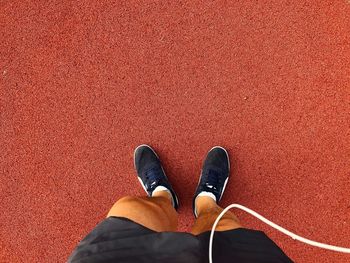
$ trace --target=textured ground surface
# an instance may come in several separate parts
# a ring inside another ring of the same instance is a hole
[[[134,147],[141,143],[151,144],[159,153],[181,200],[180,231],[188,230],[193,221],[190,206],[204,154],[212,145],[220,144],[228,148],[233,161],[234,171],[223,204],[238,202],[256,210],[276,222],[306,237],[343,246],[350,246],[350,200],[349,196],[350,172],[350,4],[346,1],[143,1],[14,1],[2,0],[0,4],[0,150],[1,173],[0,182],[0,262],[63,262],[79,240],[101,220],[115,200],[122,196],[144,194],[134,175],[132,157]],[[296,262],[350,262],[350,257],[309,247],[295,242],[271,230],[247,215],[237,212],[246,226],[265,230]]]

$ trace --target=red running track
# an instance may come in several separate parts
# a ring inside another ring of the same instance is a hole
[[[80,239],[102,219],[115,200],[125,195],[143,194],[133,171],[132,156],[134,147],[141,143],[149,143],[158,151],[181,200],[180,231],[189,230],[192,223],[191,198],[198,180],[202,160],[208,148],[218,144],[227,147],[233,160],[233,173],[222,205],[236,202],[248,206],[281,225],[303,236],[341,246],[350,246],[350,201],[349,197],[350,169],[350,3],[344,0],[328,1],[51,1],[13,1],[3,0],[0,9],[0,116],[1,120],[0,237],[0,262],[63,262]],[[297,262],[350,262],[350,256],[324,251],[298,243],[272,230],[246,214],[237,212],[245,226],[264,230]]]

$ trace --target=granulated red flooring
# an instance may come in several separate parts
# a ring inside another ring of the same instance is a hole
[[[10,1],[1,1],[0,22],[1,139],[0,220],[0,262],[63,262],[80,239],[100,221],[114,202],[122,196],[143,194],[133,171],[132,156],[134,147],[141,143],[151,144],[158,152],[181,200],[180,231],[189,230],[192,223],[191,198],[198,180],[202,159],[209,148],[220,143],[230,151],[234,170],[222,205],[237,202],[256,210],[277,223],[308,238],[341,246],[350,246],[350,201],[349,197],[350,145],[350,3],[345,1],[146,1]],[[321,250],[298,243],[272,230],[248,215],[236,212],[245,226],[264,230],[297,262],[350,262],[350,256]]]

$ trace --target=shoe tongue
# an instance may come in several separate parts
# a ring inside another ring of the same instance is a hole
[[[144,175],[145,175],[147,179],[146,180],[147,188],[150,190],[154,189],[159,185],[161,176],[159,168],[160,170],[161,168],[157,165],[149,165],[149,166],[144,168]]]
[[[221,183],[224,175],[223,169],[222,171],[220,168],[214,167],[208,167],[207,171],[206,172],[206,178],[205,187],[207,190],[208,191],[217,194],[218,189],[221,187]]]
[[[206,183],[206,187],[210,189],[216,189],[216,187],[208,183]]]

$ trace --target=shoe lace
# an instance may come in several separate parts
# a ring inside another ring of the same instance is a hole
[[[146,170],[144,174],[144,175],[146,179],[146,183],[148,187],[152,188],[157,185],[161,178],[161,172],[159,168],[151,168],[147,170]]]
[[[208,169],[206,172],[205,176],[206,186],[208,188],[212,191],[214,190],[218,190],[218,185],[220,185],[222,181],[222,174],[216,170]]]

